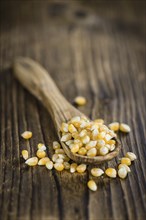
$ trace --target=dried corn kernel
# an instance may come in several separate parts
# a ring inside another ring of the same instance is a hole
[[[127,174],[127,172],[126,168],[122,167],[124,168],[120,168],[118,171],[118,176],[123,179],[126,178]]]
[[[55,162],[54,167],[57,171],[62,171],[64,169],[64,165],[60,163],[56,163]]]
[[[103,139],[105,137],[106,133],[107,132],[101,131],[103,132],[98,133],[97,138],[99,139]]]
[[[91,148],[91,149],[87,151],[87,156],[90,157],[95,157],[97,153],[97,149],[95,148]]]
[[[62,142],[65,142],[71,139],[72,137],[73,136],[69,133],[66,133],[68,134],[63,135],[61,139]]]
[[[55,154],[64,154],[64,150],[62,149],[56,149],[55,152]]]
[[[96,177],[98,177],[104,174],[104,171],[102,169],[98,168],[92,168],[91,170],[91,174]]]
[[[53,168],[53,162],[52,161],[48,161],[46,164],[46,168],[50,170],[54,169]]]
[[[59,158],[59,154],[55,154],[57,153],[53,154],[52,159],[53,162],[57,162],[55,161]]]
[[[45,158],[42,158],[39,160],[38,165],[47,165],[45,164],[51,160],[47,157],[43,157]]]
[[[22,133],[21,136],[25,139],[30,139],[32,136],[32,132],[30,131],[26,131]]]
[[[60,146],[59,142],[55,141],[53,143],[53,148],[54,150],[59,149],[61,148],[61,144]]]
[[[119,129],[119,122],[113,122],[108,125],[110,129],[114,131],[118,131]]]
[[[76,169],[78,173],[82,173],[85,172],[87,166],[84,164],[80,164],[79,167],[78,165]]]
[[[90,137],[86,135],[86,137],[85,135],[82,139],[83,144],[87,144],[90,140]]]
[[[123,157],[121,160],[121,164],[126,164],[128,166],[132,165],[131,164],[131,160],[129,158]]]
[[[79,133],[79,137],[83,137],[87,135],[87,131],[88,130],[84,129]]]
[[[70,172],[72,173],[76,172],[77,164],[76,163],[72,163],[70,166]]]
[[[75,154],[76,153],[79,151],[79,145],[77,144],[73,144],[71,148],[71,152]]]
[[[60,129],[62,132],[68,132],[68,124],[63,122]]]
[[[110,146],[110,151],[113,151],[114,150],[116,146],[113,144],[111,145]]]
[[[99,148],[105,146],[105,141],[103,140],[98,140],[97,143],[97,147]]]
[[[114,140],[111,140],[107,141],[107,144],[111,145],[115,145],[116,143],[116,141]]]
[[[104,146],[99,149],[99,154],[103,156],[107,154],[108,154],[109,150],[106,146]]]
[[[83,147],[79,149],[78,154],[81,155],[85,155],[87,152],[86,148]]]
[[[112,139],[112,136],[108,134],[106,134],[104,138],[106,142],[107,142]]]
[[[68,129],[70,133],[78,132],[77,131],[77,130],[73,124],[69,124]]]
[[[93,191],[96,191],[97,189],[97,185],[94,180],[89,180],[87,184],[89,189]]]
[[[67,146],[69,146],[75,142],[72,140],[68,140],[70,141],[65,142]]]
[[[40,143],[37,145],[38,149],[43,151],[46,150],[46,146],[44,144]]]
[[[137,159],[137,158],[135,154],[131,152],[127,152],[125,157],[129,158],[132,162],[133,161],[136,159]]]
[[[77,105],[81,106],[86,104],[86,100],[85,97],[81,96],[77,96],[74,100],[74,101]]]
[[[125,164],[119,164],[118,169],[123,168],[124,168],[128,171],[126,172],[131,172],[130,168]]]
[[[117,174],[116,170],[113,168],[107,168],[105,171],[106,175],[112,178],[116,178]]]
[[[59,159],[56,159],[55,163],[63,163],[65,161],[61,158],[57,158]]]
[[[120,126],[120,131],[127,133],[129,133],[131,130],[129,126],[127,124],[121,123]]]
[[[46,156],[46,152],[41,150],[38,150],[36,154],[38,158],[44,158]]]
[[[99,124],[104,124],[104,120],[102,119],[96,119],[93,121]]]
[[[70,170],[70,164],[71,163],[67,162],[62,163],[64,164],[64,169],[68,170],[69,168]]]
[[[96,146],[97,142],[98,141],[90,141],[90,142],[86,144],[85,148],[88,150]]]
[[[34,166],[37,165],[38,161],[38,158],[37,157],[33,157],[28,159],[25,161],[26,164],[30,166]]]
[[[26,161],[28,158],[28,151],[26,150],[22,150],[22,156]]]

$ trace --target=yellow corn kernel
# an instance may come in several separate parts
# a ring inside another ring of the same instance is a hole
[[[103,139],[105,137],[106,133],[106,132],[103,131],[103,132],[98,133],[97,138],[99,139]]]
[[[54,150],[59,149],[61,148],[61,144],[60,146],[59,142],[55,141],[53,143],[53,148]]]
[[[73,134],[72,132],[72,137],[75,139],[79,139],[79,133],[78,132],[74,132]]]
[[[106,134],[104,138],[106,142],[107,142],[112,139],[112,136],[108,134]]]
[[[98,141],[90,141],[90,142],[86,144],[85,148],[88,150],[96,146],[97,142]]]
[[[83,146],[83,144],[80,139],[75,139],[74,142],[74,144],[78,144],[80,148],[81,147]]]
[[[37,157],[33,157],[28,159],[24,162],[29,166],[36,166],[38,162],[38,158]]]
[[[82,143],[85,144],[89,143],[90,139],[91,138],[87,135],[82,138]]]
[[[128,171],[126,172],[131,172],[130,168],[125,164],[119,164],[118,169],[123,168],[124,168]]]
[[[92,132],[92,140],[97,140],[98,139],[98,135],[99,133],[98,129],[94,129]]]
[[[113,122],[108,125],[110,129],[114,131],[118,131],[120,126],[119,123],[120,122]]]
[[[79,151],[79,145],[77,144],[73,144],[71,148],[71,152],[75,154],[76,153]]]
[[[38,149],[43,151],[46,150],[46,146],[42,143],[40,143],[37,145]]]
[[[106,146],[102,146],[99,150],[99,154],[103,156],[107,154],[108,154],[109,150]]]
[[[120,131],[127,133],[129,133],[131,130],[129,126],[129,125],[122,123],[120,125]]]
[[[70,170],[70,164],[71,163],[67,162],[62,163],[64,164],[64,169],[68,170],[69,168]]]
[[[78,173],[84,173],[87,167],[87,165],[85,164],[82,164],[78,165],[76,169]]]
[[[65,153],[63,149],[56,149],[55,152],[55,154],[64,154]]]
[[[72,137],[73,136],[69,133],[66,133],[68,134],[63,135],[61,139],[62,142],[65,142],[71,139]]]
[[[42,158],[39,160],[38,165],[47,165],[45,164],[51,160],[47,157],[43,157],[45,158]]]
[[[74,100],[74,101],[77,105],[82,106],[86,104],[86,98],[82,96],[77,96]]]
[[[28,158],[28,151],[26,150],[22,150],[22,156],[26,161]]]
[[[105,132],[109,131],[108,127],[106,125],[102,124],[100,125],[99,126],[99,131],[101,132]]]
[[[75,127],[79,128],[80,127],[81,119],[79,116],[75,116],[77,117],[73,117],[71,120],[71,122]]]
[[[56,163],[55,162],[54,167],[57,171],[62,171],[64,169],[64,165],[61,163]]]
[[[22,133],[21,136],[25,139],[30,139],[32,136],[32,132],[30,131],[26,131]]]
[[[127,174],[127,172],[126,168],[122,167],[124,168],[120,168],[118,171],[118,176],[123,179],[126,178]]]
[[[38,158],[44,158],[46,156],[46,152],[41,150],[38,150],[36,154]]]
[[[97,141],[97,148],[103,147],[105,145],[105,141],[101,139]]]
[[[107,168],[105,171],[106,175],[112,178],[116,178],[117,175],[117,171],[113,168]]]
[[[46,168],[50,170],[54,169],[53,168],[53,162],[52,161],[48,161],[46,164]]]
[[[104,120],[102,119],[97,119],[93,121],[97,123],[100,124],[104,124]]]
[[[97,153],[97,149],[95,148],[91,148],[91,149],[87,151],[87,156],[90,157],[95,157]]]
[[[60,129],[62,132],[68,132],[68,124],[63,122]]]
[[[97,185],[94,180],[89,180],[87,184],[88,188],[93,191],[96,191],[97,189]]]
[[[111,145],[115,145],[116,143],[116,141],[112,139],[112,140],[107,141],[107,144]]]
[[[94,177],[98,177],[104,174],[104,171],[102,169],[98,168],[93,168],[91,169],[91,173]]]
[[[133,161],[138,158],[136,156],[133,152],[127,152],[125,156],[126,157],[130,159],[132,161]]]
[[[68,129],[70,133],[78,132],[77,131],[77,130],[73,124],[69,124]]]
[[[129,158],[123,157],[121,160],[121,164],[126,164],[128,166],[132,165],[131,164],[131,160]]]
[[[110,144],[110,151],[111,151],[115,150],[115,146],[116,147],[113,143],[111,146]]]
[[[87,151],[86,148],[82,147],[81,147],[78,152],[79,155],[86,155]]]
[[[72,163],[70,166],[70,173],[74,173],[76,171],[77,165],[76,163]]]
[[[79,133],[79,137],[83,137],[87,135],[87,131],[88,130],[84,129]]]
[[[74,140],[70,140],[66,142],[65,142],[67,146],[69,146],[74,143]]]

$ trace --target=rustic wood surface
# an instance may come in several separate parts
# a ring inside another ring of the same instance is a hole
[[[146,158],[145,123],[146,114],[145,103],[145,60],[146,56],[145,51],[146,47],[145,16],[146,12],[145,1],[90,1],[72,1],[63,2],[39,1],[1,1],[0,16],[1,21],[0,32],[1,36],[0,41],[0,142],[0,214],[2,220],[73,220],[123,220],[128,219],[133,220],[137,219],[142,220],[146,218]],[[48,146],[48,154],[53,155],[52,143],[57,137],[53,123],[50,116],[43,106],[19,84],[12,74],[11,66],[13,59],[18,56],[25,56],[30,57],[42,64],[50,73],[59,88],[68,101],[72,103],[75,96],[82,95],[86,97],[88,101],[87,105],[78,109],[93,119],[100,117],[105,119],[106,124],[115,120],[128,123],[132,129],[131,133],[127,135],[119,134],[122,144],[122,149],[119,157],[103,165],[103,167],[116,166],[119,158],[128,151],[133,151],[139,157],[131,166],[131,172],[125,180],[104,178],[98,180],[98,192],[92,192],[87,189],[86,184],[90,176],[89,172],[82,175],[71,174],[66,171],[59,173],[54,170],[50,172],[43,167],[26,168],[20,155],[22,149],[26,148],[33,156],[36,151],[37,142],[43,142]],[[25,130],[32,130],[33,138],[26,142],[19,135]]]

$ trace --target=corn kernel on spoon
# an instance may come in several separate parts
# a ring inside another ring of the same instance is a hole
[[[43,105],[44,105],[50,114],[55,125],[58,136],[60,140],[61,140],[61,134],[60,129],[62,122],[66,122],[70,120],[72,117],[79,116],[86,116],[70,104],[60,92],[59,90],[52,79],[49,74],[41,65],[29,58],[18,57],[14,62],[13,69],[15,77],[19,80],[24,87],[39,100],[40,100]],[[80,155],[76,153],[72,153],[70,149],[65,143],[61,141],[61,145],[68,156],[70,158],[74,161],[78,163],[102,163],[102,162],[110,160],[117,156],[120,150],[121,146],[120,141],[116,138],[115,137],[116,143],[116,148],[111,152],[106,155],[102,156],[98,156],[92,157]]]

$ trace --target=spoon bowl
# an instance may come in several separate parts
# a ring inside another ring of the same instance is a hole
[[[72,117],[79,116],[85,116],[85,115],[69,103],[61,93],[52,79],[49,74],[41,65],[29,58],[18,57],[14,62],[13,67],[15,77],[20,81],[20,83],[44,105],[50,114],[55,125],[58,136],[61,141],[61,136],[60,129],[62,122],[66,122],[70,120]],[[120,141],[116,138],[115,137],[116,143],[116,148],[111,152],[104,156],[100,156],[92,157],[84,156],[77,154],[73,154],[70,150],[68,146],[63,142],[61,142],[61,144],[65,152],[68,156],[69,158],[78,163],[84,163],[91,164],[102,163],[104,162],[112,159],[118,155],[121,148],[121,146]]]

